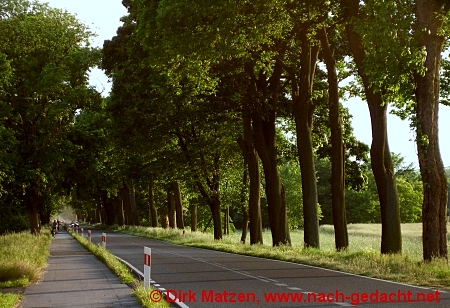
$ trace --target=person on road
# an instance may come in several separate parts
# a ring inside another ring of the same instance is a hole
[[[51,232],[53,237],[55,237],[57,232],[58,226],[58,224],[56,218],[53,222],[52,226],[52,230]]]

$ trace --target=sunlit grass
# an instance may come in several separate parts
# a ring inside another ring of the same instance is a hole
[[[7,234],[0,236],[0,287],[9,287],[26,286],[32,281],[39,277],[41,269],[46,265],[46,261],[49,255],[50,234],[48,230],[42,230],[40,235],[34,236],[27,232]]]
[[[140,303],[143,307],[160,308],[166,308],[171,306],[163,299],[162,300],[158,302],[150,300],[149,292],[152,292],[150,291],[145,289],[143,283],[139,282],[136,287],[135,287],[133,292],[138,299]]]
[[[12,294],[8,293],[4,294],[0,293],[0,307],[5,308],[13,308],[17,306],[17,302],[19,301],[21,296],[18,294]]]
[[[264,245],[258,245],[240,244],[240,232],[225,236],[221,241],[213,240],[212,234],[186,231],[184,235],[181,230],[173,229],[150,228],[131,226],[116,229],[121,232],[163,240],[179,244],[235,253],[288,261],[311,265],[357,274],[411,284],[439,288],[450,289],[450,268],[446,260],[436,260],[432,262],[422,262],[422,245],[421,240],[422,228],[421,224],[402,224],[403,253],[394,255],[380,255],[381,225],[377,224],[350,224],[348,227],[350,247],[347,251],[335,252],[333,226],[320,226],[320,239],[321,249],[303,248],[303,230],[296,230],[291,232],[292,246],[272,247],[270,231],[265,231],[263,237]]]
[[[27,232],[5,234],[0,236],[0,288],[24,287],[39,278],[43,268],[46,266],[46,261],[49,255],[50,231],[43,228],[40,235],[35,236]],[[21,295],[7,293],[3,294],[0,293],[0,307],[16,307]]]

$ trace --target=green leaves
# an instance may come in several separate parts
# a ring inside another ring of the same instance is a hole
[[[366,52],[364,65],[365,71],[375,92],[383,92],[384,103],[395,103],[396,108],[403,109],[404,105],[414,100],[414,74],[423,75],[425,71],[423,64],[426,55],[421,48],[418,48],[414,9],[414,3],[410,1],[397,0],[393,1],[373,0],[364,1],[364,5],[360,7],[360,18],[352,20],[356,30],[360,36]]]
[[[0,123],[0,146],[6,152],[0,152],[0,165],[6,176],[0,176],[0,192],[3,183],[9,185],[8,199],[25,201],[30,199],[25,193],[30,191],[29,186],[39,187],[40,203],[40,212],[50,214],[58,194],[62,194],[60,187],[64,185],[64,171],[71,160],[72,144],[66,139],[73,126],[75,113],[81,108],[86,108],[100,103],[100,95],[89,86],[87,73],[91,67],[99,64],[100,52],[89,48],[89,38],[92,33],[71,14],[41,3],[21,0],[5,0],[0,5],[0,102],[1,106]]]

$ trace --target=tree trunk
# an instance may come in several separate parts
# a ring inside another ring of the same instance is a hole
[[[224,232],[222,232],[226,235],[230,234],[229,233],[229,206],[226,206],[224,212]]]
[[[242,232],[240,242],[244,244],[245,244],[248,230],[249,220],[249,214],[247,208],[244,206],[242,206],[243,223],[242,224]]]
[[[165,229],[169,227],[169,219],[167,214],[163,214],[161,217],[161,223],[162,229],[163,227]]]
[[[291,243],[289,232],[287,228],[287,217],[286,206],[283,202],[282,193],[282,185],[277,163],[277,150],[275,136],[275,118],[273,114],[270,120],[264,122],[259,120],[254,121],[254,130],[257,135],[255,142],[255,146],[261,158],[263,166],[265,178],[265,189],[267,198],[269,221],[271,227],[272,237],[272,242],[273,246],[284,245],[290,245]]]
[[[329,97],[329,117],[331,136],[331,157],[332,169],[331,182],[332,204],[333,220],[335,235],[335,246],[337,251],[348,249],[348,236],[346,215],[345,194],[344,162],[345,160],[339,99],[339,90],[336,63],[334,56],[334,51],[331,47],[328,41],[328,36],[325,28],[323,28],[320,33],[321,44],[328,73]]]
[[[206,180],[206,186],[201,182],[199,173],[196,171],[193,172],[194,181],[202,197],[209,206],[211,210],[212,218],[214,222],[214,240],[222,239],[222,230],[221,223],[219,191],[220,183],[220,163],[221,153],[215,153],[213,159],[212,177],[207,175],[203,178]],[[192,170],[198,170],[198,167],[193,165],[194,163],[188,150],[186,139],[181,132],[177,132],[178,141],[179,145],[184,153]],[[202,164],[201,169],[205,171],[208,169],[204,155],[200,150],[200,156]],[[191,133],[194,137],[196,133]],[[202,173],[207,174],[207,172]]]
[[[383,106],[382,94],[380,92],[374,93],[364,69],[364,62],[365,52],[359,36],[355,31],[352,24],[349,22],[345,25],[351,51],[360,76],[363,82],[367,101],[370,113],[372,129],[372,143],[370,152],[372,168],[377,187],[380,204],[382,227],[381,253],[385,254],[390,253],[401,253],[402,245],[400,218],[399,202],[391,155],[388,144],[387,129],[386,105]],[[359,13],[359,0],[348,0],[347,12],[346,12],[348,20],[358,17]]]
[[[104,220],[103,210],[102,205],[101,198],[97,197],[96,200],[97,205],[96,214],[96,222],[100,224],[102,224]],[[101,193],[100,194],[101,196]]]
[[[387,106],[381,106],[381,101],[372,100],[368,94],[367,96],[371,118],[372,130],[372,143],[370,152],[372,168],[377,187],[379,197],[382,226],[381,253],[401,253],[402,247],[401,226],[398,195],[391,155],[388,144],[387,129]]]
[[[239,138],[238,142],[243,154],[245,164],[248,168],[249,186],[248,212],[245,210],[243,211],[245,228],[246,229],[248,224],[248,220],[250,220],[250,244],[263,244],[262,229],[262,218],[260,200],[260,176],[258,160],[258,155],[254,145],[254,141],[251,117],[247,100],[244,101],[243,120],[243,132],[244,138]],[[246,174],[245,172],[243,181],[244,189],[247,184]],[[243,231],[243,238],[245,243],[246,234],[244,237],[244,229]],[[245,213],[247,213],[248,218],[246,219]]]
[[[172,190],[174,194],[174,198],[176,217],[176,227],[179,229],[184,229],[183,209],[182,202],[180,186],[179,186],[178,182],[172,182]]]
[[[40,233],[40,228],[38,215],[39,197],[39,183],[37,182],[32,182],[29,188],[26,189],[26,199],[28,204],[27,204],[29,212],[30,230],[32,234],[36,235]]]
[[[131,225],[133,220],[132,221],[132,216],[131,203],[130,194],[128,186],[124,179],[123,179],[122,183],[123,191],[123,203],[124,221],[125,225]]]
[[[423,257],[425,261],[430,261],[434,258],[448,258],[446,219],[447,221],[447,201],[448,197],[447,180],[439,148],[438,129],[438,121],[440,74],[439,76],[441,53],[445,38],[440,34],[443,24],[443,18],[440,14],[448,11],[448,4],[443,11],[444,2],[432,0],[416,0],[417,28],[419,35],[419,45],[425,47],[426,55],[424,65],[426,69],[425,75],[416,74],[415,78],[416,84],[416,113],[418,121],[417,134],[417,143],[419,163],[422,177],[424,196],[422,208],[423,234]]]
[[[303,198],[304,233],[304,243],[305,247],[311,247],[320,248],[319,234],[317,188],[317,183],[315,170],[314,155],[312,149],[311,127],[307,126],[308,120],[304,119],[306,115],[298,115],[296,122],[297,145],[298,149],[300,166],[301,170],[301,175]]]
[[[154,204],[154,176],[153,172],[150,176],[149,182],[148,201],[149,216],[148,218],[154,228],[158,227],[158,221],[157,210]]]
[[[109,225],[113,225],[115,217],[114,216],[114,209],[109,199],[108,201],[107,190],[102,189],[101,192],[101,199],[102,205],[105,211],[106,217],[106,224]]]
[[[247,64],[246,70],[254,82],[248,91],[251,93],[250,97],[255,97],[265,94],[264,101],[260,102],[266,110],[252,115],[253,132],[254,146],[261,160],[263,166],[265,177],[265,189],[267,198],[269,219],[272,235],[272,242],[273,246],[284,245],[290,245],[291,241],[288,227],[286,205],[283,201],[283,189],[277,163],[278,159],[275,124],[279,85],[282,70],[279,61],[276,61],[273,74],[269,79],[261,72],[258,78],[254,75],[254,69],[251,64]],[[251,219],[250,228],[252,228],[253,223]],[[254,162],[249,162],[249,167],[250,165]]]
[[[217,197],[212,197],[209,205],[212,215],[213,222],[214,226],[214,239],[217,240],[222,239],[221,217],[220,205],[220,201]]]
[[[197,204],[193,203],[190,203],[190,207],[191,221],[191,231],[193,232],[197,231]]]
[[[48,225],[50,223],[51,213],[48,211],[44,209],[42,209],[39,214],[39,215],[41,222],[42,225]]]
[[[116,218],[117,216],[117,223],[120,227],[120,210],[121,206],[119,192],[116,197],[113,198],[112,202],[115,215]]]
[[[176,226],[176,220],[175,211],[176,213],[175,202],[173,193],[173,189],[172,185],[169,185],[169,187],[167,190],[167,209],[169,225],[170,228],[175,228]]]
[[[118,197],[118,205],[117,203],[118,209],[118,222],[119,226],[124,226],[125,222],[124,217],[124,200],[127,195],[126,191],[125,191],[124,187],[120,187],[122,188],[119,188]]]
[[[260,199],[260,175],[258,159],[256,151],[253,146],[250,155],[247,156],[247,160],[249,175],[249,205],[248,218],[250,222],[250,244],[263,244],[263,240],[262,217]]]
[[[315,168],[314,156],[311,132],[313,124],[313,115],[315,107],[311,97],[316,64],[318,56],[318,47],[311,46],[310,41],[307,37],[307,26],[299,33],[302,37],[302,45],[300,59],[301,64],[300,77],[298,81],[293,69],[288,69],[292,85],[293,110],[296,126],[297,144],[301,173],[303,200],[304,230],[304,243],[306,247],[311,247],[320,248],[319,234],[318,211],[317,182]]]
[[[246,194],[248,183],[248,170],[246,161],[245,157],[245,153],[243,150],[244,161],[242,183],[242,188],[240,196],[240,201],[243,218],[242,226],[241,243],[245,244],[248,231],[249,216],[248,209],[246,205]],[[240,138],[238,139],[238,143],[239,145],[240,143],[241,149],[243,149],[243,145],[242,147],[241,144],[243,140],[244,139]]]
[[[136,203],[136,193],[133,180],[131,180],[130,183],[129,187],[128,185],[129,190],[130,208],[130,224],[135,225],[139,225],[139,220]]]

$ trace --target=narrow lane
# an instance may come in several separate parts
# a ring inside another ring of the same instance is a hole
[[[287,262],[232,254],[203,249],[181,246],[145,238],[118,233],[107,233],[107,241],[106,248],[138,269],[143,272],[143,246],[152,248],[151,278],[166,292],[174,294],[189,307],[229,307],[234,304],[243,307],[259,306],[264,307],[327,307],[350,306],[377,307],[424,307],[435,306],[450,307],[450,293],[443,291],[438,293],[434,290],[375,279],[329,270]],[[92,241],[98,244],[101,240],[101,231],[92,229]],[[409,302],[416,299],[419,295],[419,302]]]

